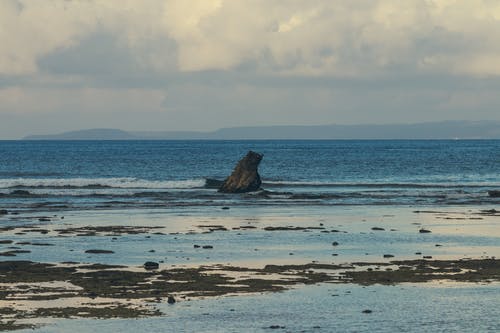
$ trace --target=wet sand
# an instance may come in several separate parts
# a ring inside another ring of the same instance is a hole
[[[498,283],[500,276],[500,213],[488,207],[434,207],[427,209],[407,207],[327,207],[320,210],[297,206],[287,211],[279,208],[232,208],[207,207],[198,209],[109,211],[44,212],[1,215],[0,242],[0,296],[1,330],[42,327],[47,318],[149,318],[165,316],[164,306],[170,302],[172,307],[201,298],[217,299],[223,296],[281,292],[307,285],[320,287],[323,283],[366,286],[417,283],[424,285],[444,280],[450,283]],[[145,269],[145,262],[158,263],[158,269]]]

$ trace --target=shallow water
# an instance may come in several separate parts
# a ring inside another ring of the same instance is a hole
[[[388,286],[325,285],[302,287],[281,293],[250,295],[242,297],[225,297],[177,303],[173,305],[162,305],[165,316],[157,318],[126,320],[121,319],[109,320],[61,320],[55,324],[40,328],[36,332],[65,332],[69,331],[86,332],[272,332],[479,332],[498,332],[500,328],[500,316],[498,316],[498,300],[500,296],[500,284],[448,284],[431,284]],[[284,329],[269,329],[274,325],[284,326]],[[373,310],[370,314],[361,313],[365,309]]]

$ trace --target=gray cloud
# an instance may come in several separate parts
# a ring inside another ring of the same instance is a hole
[[[199,0],[123,0],[118,7],[114,1],[6,0],[0,2],[0,123],[0,135],[4,138],[20,137],[32,133],[45,133],[89,127],[117,127],[134,130],[153,129],[183,129],[210,130],[226,126],[276,124],[366,123],[384,123],[460,119],[500,119],[500,43],[500,7],[495,1],[475,0],[444,1],[396,0],[333,1]]]

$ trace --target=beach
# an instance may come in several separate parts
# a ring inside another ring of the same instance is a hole
[[[224,194],[205,186],[205,178],[223,179],[235,164],[235,153],[207,162],[206,155],[228,148],[245,152],[246,143],[214,143],[194,162],[187,159],[207,143],[142,143],[139,149],[164,150],[141,158],[145,166],[133,168],[135,161],[126,162],[132,153],[122,150],[126,143],[107,143],[106,152],[118,148],[116,160],[126,161],[119,165],[104,161],[95,165],[93,170],[81,169],[80,161],[66,160],[65,174],[58,174],[61,160],[48,157],[46,174],[28,175],[33,170],[25,166],[24,175],[15,175],[12,170],[2,170],[0,245],[1,328],[5,330],[36,330],[41,332],[88,331],[196,331],[215,332],[248,331],[320,332],[463,331],[494,331],[500,327],[500,322],[495,312],[500,294],[500,215],[498,199],[488,196],[487,190],[500,188],[494,156],[487,154],[500,143],[489,141],[462,144],[391,142],[380,143],[296,142],[253,143],[265,153],[262,171],[264,191],[247,194]],[[419,156],[425,161],[429,148],[451,152],[449,159],[427,169],[441,170],[449,163],[458,170],[423,173],[425,166],[415,162],[416,175],[408,168],[394,166],[383,172],[377,167],[367,168],[372,160],[366,154],[381,147],[389,152],[386,159],[392,159],[395,149],[411,166],[410,156]],[[331,159],[339,156],[338,150],[354,149],[358,165],[349,168],[350,159],[338,164],[331,164]],[[305,165],[287,163],[306,151],[320,150],[309,155],[308,174],[303,173]],[[57,150],[101,150],[97,144],[80,145],[64,143]],[[453,151],[461,157],[465,149],[477,154],[456,166]],[[179,154],[169,158],[170,165],[155,159],[172,148]],[[469,170],[476,163],[482,163],[482,170]],[[138,175],[149,168],[150,178]],[[489,164],[475,158],[493,159]],[[48,168],[56,171],[52,176],[47,175]],[[352,173],[361,180],[353,182]]]

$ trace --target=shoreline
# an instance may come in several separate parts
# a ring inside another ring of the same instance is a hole
[[[470,283],[498,284],[500,279],[500,248],[497,244],[500,237],[497,223],[500,212],[489,207],[329,207],[322,209],[304,206],[285,211],[272,207],[249,208],[235,207],[225,211],[215,207],[207,211],[186,209],[149,211],[130,210],[61,212],[57,214],[44,212],[16,215],[0,228],[0,296],[1,330],[38,328],[50,317],[58,320],[62,318],[147,318],[162,317],[170,296],[181,303],[198,299],[216,299],[222,296],[246,296],[255,294],[283,292],[287,290],[325,284],[363,286],[417,284],[422,286],[444,281],[451,284]],[[143,264],[149,260],[158,265],[158,269],[145,269]]]

